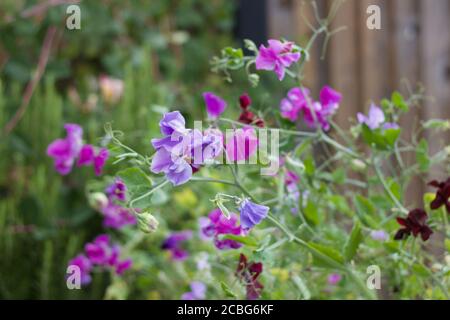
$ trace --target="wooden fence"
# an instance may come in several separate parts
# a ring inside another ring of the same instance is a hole
[[[404,78],[414,87],[418,84],[424,85],[427,94],[435,99],[426,102],[423,107],[411,112],[400,122],[405,135],[410,134],[414,123],[431,118],[450,119],[450,0],[347,0],[340,8],[333,23],[333,28],[347,26],[346,30],[332,36],[324,61],[320,59],[321,41],[313,48],[311,62],[307,65],[305,82],[315,93],[325,84],[330,84],[344,94],[344,100],[336,120],[342,127],[350,127],[348,119],[360,111],[367,111],[370,101],[378,102],[382,97],[389,97],[393,90],[405,91]],[[266,0],[269,37],[282,37],[299,42],[312,33],[305,23],[304,16],[314,22],[312,6],[309,0]],[[366,11],[369,5],[378,5],[381,9],[381,30],[369,30],[366,23],[368,15]],[[316,0],[321,15],[325,16],[334,0]],[[440,137],[429,137],[431,154],[439,149],[439,139],[445,139],[450,142],[449,135]],[[425,185],[423,181],[413,185],[413,197],[421,195]],[[434,176],[439,175],[439,171],[435,171]]]

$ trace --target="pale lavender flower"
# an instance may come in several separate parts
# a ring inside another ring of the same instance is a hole
[[[206,295],[206,286],[203,282],[197,281],[193,281],[190,285],[191,291],[189,292],[184,293],[181,298],[183,300],[201,300],[205,299]]]
[[[380,241],[384,241],[388,240],[389,236],[384,230],[372,230],[370,234],[370,235],[373,240]]]
[[[385,116],[383,110],[374,104],[372,103],[369,110],[368,117],[361,113],[358,113],[357,116],[358,122],[362,124],[366,124],[369,128],[373,130],[379,128],[385,121]]]

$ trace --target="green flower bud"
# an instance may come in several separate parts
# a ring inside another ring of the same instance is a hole
[[[366,164],[362,161],[358,159],[353,159],[351,162],[351,167],[356,171],[364,171],[366,168]]]
[[[138,225],[139,228],[142,232],[147,233],[151,233],[156,231],[158,227],[159,223],[155,217],[151,214],[147,212],[142,212],[137,215]]]
[[[103,193],[99,192],[95,192],[95,193],[90,194],[88,198],[89,205],[96,210],[99,210],[106,206],[108,204],[108,200],[107,196]]]

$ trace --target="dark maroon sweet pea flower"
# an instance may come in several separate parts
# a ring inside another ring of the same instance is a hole
[[[239,100],[240,106],[243,110],[247,110],[247,109],[252,103],[252,101],[250,97],[247,93],[245,93],[239,97]]]
[[[436,210],[445,205],[447,212],[450,213],[450,200],[449,202],[450,194],[450,179],[449,177],[446,181],[440,182],[433,180],[427,184],[438,189],[436,193],[436,195],[435,199],[431,202],[430,207],[432,210]]]
[[[236,271],[236,275],[246,286],[246,295],[247,299],[252,300],[259,298],[264,287],[264,285],[257,280],[259,276],[263,270],[263,266],[261,262],[256,263],[254,262],[248,262],[247,258],[244,254],[240,254],[240,258],[238,266]]]
[[[238,121],[245,124],[254,125],[261,128],[265,125],[264,121],[256,115],[253,112],[249,111],[250,106],[252,103],[250,96],[246,93],[242,95],[241,95],[239,99],[240,106],[242,110],[242,111],[238,119]]]
[[[397,218],[397,222],[404,228],[398,230],[394,237],[395,240],[402,240],[407,238],[411,233],[415,238],[420,234],[423,241],[427,241],[433,232],[430,227],[426,223],[428,217],[426,212],[422,209],[414,209],[408,213],[407,218]]]

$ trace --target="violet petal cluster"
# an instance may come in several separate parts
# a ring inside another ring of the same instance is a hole
[[[238,216],[232,212],[229,219],[228,219],[223,215],[219,209],[215,209],[209,213],[208,218],[203,218],[200,220],[201,228],[201,236],[206,239],[213,238],[216,248],[220,250],[233,249],[237,249],[242,246],[239,242],[229,239],[220,239],[220,235],[225,235],[229,234],[234,235],[242,235],[242,230],[238,222]]]
[[[173,111],[165,114],[160,122],[160,129],[164,137],[157,139],[152,139],[152,144],[156,151],[151,164],[151,171],[154,173],[164,173],[169,181],[175,186],[186,183],[192,176],[193,172],[202,165],[211,161],[221,153],[222,149],[222,138],[213,130],[207,130],[203,133],[198,130],[185,128],[185,120],[179,111]]]
[[[304,122],[311,128],[316,128],[319,126],[326,131],[330,129],[329,119],[337,110],[342,99],[342,95],[330,87],[325,85],[320,92],[320,101],[315,101],[311,98],[309,89],[297,87],[291,89],[288,93],[286,98],[283,99],[280,104],[280,109],[282,117],[294,122],[298,119],[299,115],[302,114]]]
[[[127,190],[126,186],[122,180],[116,179],[113,183],[106,188],[106,194],[108,199],[107,203],[100,208],[100,211],[104,217],[103,226],[115,229],[119,229],[127,225],[135,225],[137,221],[136,217],[131,210],[123,206],[120,202],[126,202],[126,194]]]
[[[47,155],[53,158],[55,170],[62,175],[66,175],[70,173],[76,161],[77,166],[88,166],[92,165],[97,176],[101,174],[103,168],[109,156],[109,151],[105,148],[98,149],[91,145],[87,144],[83,145],[82,134],[83,136],[83,130],[78,124],[65,124],[64,127],[66,131],[66,137],[63,139],[58,139],[49,144],[47,148]]]
[[[164,241],[161,248],[170,252],[172,260],[177,261],[182,261],[186,259],[190,254],[182,248],[182,243],[192,238],[192,231],[188,230],[176,232],[169,235]]]
[[[250,229],[261,222],[261,221],[267,217],[269,211],[269,207],[261,205],[254,203],[248,199],[244,199],[241,204],[239,210],[240,208],[240,218],[241,226],[245,229]]]

